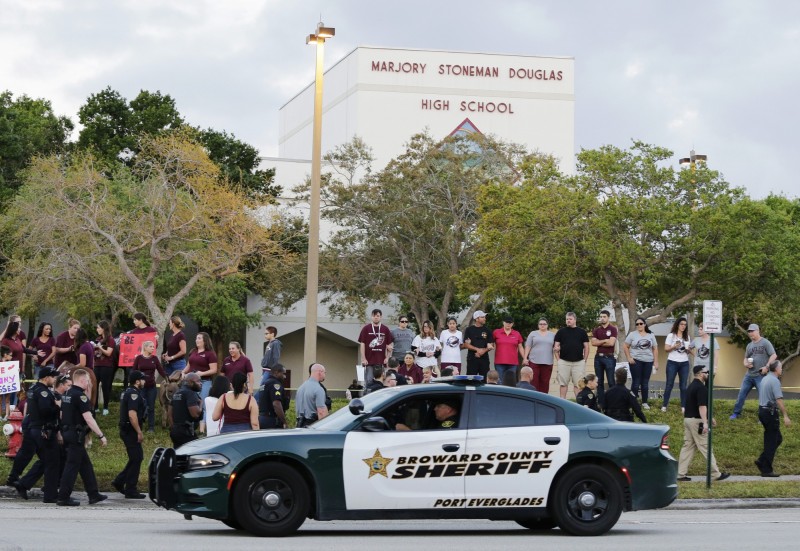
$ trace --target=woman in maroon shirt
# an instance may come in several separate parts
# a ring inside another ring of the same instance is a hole
[[[254,389],[254,377],[253,368],[250,360],[242,352],[240,343],[233,341],[229,343],[229,355],[223,361],[220,373],[224,374],[231,381],[235,373],[244,373],[250,388]]]
[[[166,379],[167,375],[161,365],[158,358],[155,354],[155,345],[153,341],[145,341],[142,346],[142,354],[136,356],[131,370],[138,370],[145,374],[145,381],[143,392],[148,405],[148,432],[154,432],[155,416],[155,405],[157,393],[157,389],[155,377],[156,372]]]
[[[164,363],[167,376],[171,375],[175,371],[182,371],[186,365],[186,339],[182,330],[185,326],[179,316],[173,316],[170,320],[169,327],[173,334],[166,346],[166,350],[162,355],[162,360]]]
[[[69,319],[68,324],[68,330],[59,334],[56,338],[53,350],[55,351],[54,360],[54,366],[57,370],[65,361],[73,364],[77,364],[77,357],[75,353],[75,336],[80,326],[80,321],[73,319]]]
[[[94,346],[93,342],[89,340],[86,330],[82,328],[79,328],[76,333],[75,340],[75,347],[78,360],[76,367],[83,368],[94,371]]]
[[[110,401],[112,387],[115,370],[112,357],[116,346],[116,343],[112,335],[111,327],[108,321],[102,320],[96,325],[97,336],[94,341],[94,364],[96,376],[103,396],[103,415],[108,415],[108,405]]]
[[[201,332],[197,334],[195,341],[196,346],[189,355],[188,364],[183,371],[184,375],[195,371],[201,377],[202,383],[202,387],[200,396],[202,402],[207,397],[211,387],[211,383],[214,376],[218,370],[218,359],[213,349],[209,333]]]
[[[158,333],[155,327],[152,327],[145,314],[137,311],[133,316],[133,320],[134,328],[127,333],[132,334],[140,334],[153,333],[153,341],[157,347],[158,339]],[[123,388],[127,388],[130,384],[128,379],[131,368],[123,368]]]
[[[34,379],[38,380],[38,374],[40,369],[45,366],[52,367],[53,365],[55,339],[52,334],[52,325],[48,322],[42,322],[39,326],[36,335],[30,344],[31,349],[36,350],[37,353],[34,364]]]
[[[19,370],[19,380],[24,379],[24,372],[25,348],[18,336],[19,322],[14,321],[8,324],[0,339],[0,345],[6,346],[9,350],[8,358],[3,361],[14,361],[18,362]],[[10,415],[11,406],[16,404],[16,392],[11,392],[0,395],[0,411],[5,411],[3,421]]]

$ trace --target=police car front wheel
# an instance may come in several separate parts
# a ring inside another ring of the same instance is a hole
[[[605,534],[616,524],[623,510],[623,493],[620,483],[609,470],[597,465],[579,465],[570,469],[558,481],[551,503],[551,511],[559,527],[565,532],[579,536],[593,536]]]
[[[293,533],[305,522],[309,509],[310,499],[308,487],[302,476],[292,467],[279,463],[266,463],[255,466],[244,473],[236,485],[232,501],[234,518],[238,520],[244,529],[257,536],[285,536]]]

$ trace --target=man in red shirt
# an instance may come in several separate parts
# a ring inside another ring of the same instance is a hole
[[[391,354],[393,339],[392,333],[388,327],[381,323],[382,313],[381,309],[374,309],[371,314],[372,319],[370,323],[364,326],[361,331],[358,339],[362,366],[365,368],[365,385],[369,383],[373,378],[372,374],[374,366],[382,366],[386,365]]]
[[[599,404],[602,410],[605,408],[603,379],[605,374],[609,387],[613,386],[615,378],[614,372],[616,364],[615,354],[615,346],[617,339],[618,332],[616,327],[610,324],[610,312],[603,309],[600,313],[600,325],[595,328],[592,332],[591,345],[597,348],[594,361],[594,367],[598,382],[598,387],[597,392]]]

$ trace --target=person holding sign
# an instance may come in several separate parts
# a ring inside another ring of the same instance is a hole
[[[158,346],[158,333],[155,327],[152,327],[146,315],[140,312],[136,312],[133,316],[134,329],[128,332],[128,334],[135,335],[141,335],[148,334],[146,340],[152,340],[157,348]],[[124,369],[123,374],[123,387],[127,388],[129,384],[128,379],[130,369]],[[124,366],[128,368],[132,367],[132,361],[135,357],[135,355],[141,352],[141,348],[139,348],[130,360],[130,363],[125,363]],[[140,341],[138,342],[142,343],[145,341]],[[120,363],[120,367],[124,364]]]
[[[20,373],[22,373],[24,368],[25,350],[24,344],[19,338],[19,321],[12,321],[7,326],[0,340],[0,345],[9,348],[8,359],[3,361],[17,362],[16,382],[16,386],[9,385],[4,380],[0,387],[0,411],[4,412],[3,416],[0,420],[5,421],[10,414],[12,405],[16,403],[16,394],[19,390]]]
[[[212,345],[209,333],[201,332],[197,334],[195,342],[196,346],[189,355],[188,364],[183,371],[184,374],[197,373],[201,379],[202,383],[200,394],[201,403],[208,395],[211,387],[211,383],[214,376],[218,371],[218,359]]]

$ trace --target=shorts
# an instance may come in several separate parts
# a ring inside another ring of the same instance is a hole
[[[571,379],[574,386],[577,386],[578,382],[585,374],[586,362],[582,360],[574,362],[560,359],[559,358],[558,363],[557,379],[560,386],[568,386]]]

